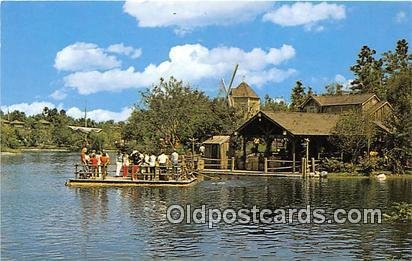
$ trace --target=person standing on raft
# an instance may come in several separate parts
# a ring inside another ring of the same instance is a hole
[[[123,158],[123,177],[127,177],[128,175],[129,159],[129,157],[127,153],[124,153]]]
[[[122,168],[123,162],[123,155],[119,150],[116,157],[116,172],[115,176],[118,177],[120,177],[120,172]]]
[[[100,158],[101,169],[102,175],[102,180],[104,180],[107,175],[107,170],[108,166],[110,163],[110,159],[109,155],[105,152],[103,152],[103,154]]]

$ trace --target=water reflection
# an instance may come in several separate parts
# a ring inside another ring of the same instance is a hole
[[[388,258],[411,259],[412,229],[411,224],[286,224],[219,224],[210,230],[206,224],[169,224],[166,219],[166,208],[172,204],[191,205],[193,210],[204,205],[208,208],[271,208],[286,208],[323,207],[330,213],[337,208],[381,208],[385,210],[395,202],[406,201],[411,203],[412,181],[403,179],[380,181],[366,179],[316,180],[304,181],[300,179],[237,177],[207,178],[196,186],[180,188],[171,187],[69,188],[63,186],[65,180],[72,175],[70,163],[78,160],[77,154],[49,153],[34,153],[2,158],[1,183],[1,222],[2,257],[8,259],[81,258],[134,259],[138,257],[239,258],[259,257],[289,259],[351,258],[362,259]]]

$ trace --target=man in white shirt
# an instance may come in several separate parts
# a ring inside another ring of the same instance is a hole
[[[168,159],[168,156],[163,153],[165,152],[162,152],[158,157],[159,166],[163,167],[164,165],[165,167]]]
[[[155,167],[156,163],[156,157],[153,153],[149,158],[149,163],[150,167]]]
[[[199,149],[200,155],[203,156],[204,156],[205,151],[205,147],[204,144],[202,144]]]
[[[179,155],[176,151],[175,149],[174,151],[171,155],[172,161],[173,166],[177,166],[178,165],[178,161]]]

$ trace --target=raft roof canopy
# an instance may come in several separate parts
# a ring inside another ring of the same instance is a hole
[[[246,82],[242,81],[238,86],[238,87],[232,89],[230,93],[231,96],[234,97],[241,97],[254,98],[259,99],[259,97],[255,92]]]
[[[321,113],[291,112],[282,112],[260,111],[248,121],[238,128],[237,132],[245,134],[259,132],[259,126],[254,126],[263,118],[270,122],[271,125],[277,126],[295,136],[327,136],[332,135],[333,130],[340,116],[335,114]]]

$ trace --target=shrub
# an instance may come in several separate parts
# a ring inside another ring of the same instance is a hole
[[[329,172],[347,172],[351,173],[355,172],[356,168],[354,164],[350,163],[344,163],[336,159],[332,159],[326,158],[321,162],[320,168]]]
[[[390,212],[383,215],[385,219],[386,220],[390,222],[404,222],[404,223],[412,221],[412,204],[406,203],[407,202],[402,202],[400,203],[394,203]]]
[[[359,160],[358,169],[358,171],[367,175],[369,175],[373,172],[379,170],[383,170],[387,168],[385,161],[383,158],[375,157],[364,157]]]

